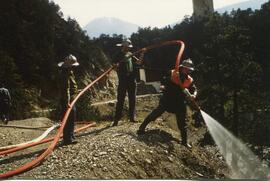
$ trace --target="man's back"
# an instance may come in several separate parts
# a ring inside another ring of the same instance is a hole
[[[10,95],[8,89],[7,89],[3,87],[1,88],[0,89],[0,102],[3,103],[9,103],[11,100]]]

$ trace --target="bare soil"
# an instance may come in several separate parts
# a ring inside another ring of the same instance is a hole
[[[194,128],[192,120],[188,123],[189,127],[188,136],[189,141],[193,147],[189,149],[179,144],[180,133],[176,127],[174,116],[167,113],[157,120],[149,124],[145,135],[139,136],[135,133],[143,119],[156,105],[158,99],[155,97],[145,98],[137,103],[137,119],[138,123],[130,123],[124,116],[118,127],[110,127],[111,120],[105,120],[97,122],[97,126],[89,129],[76,135],[78,142],[77,144],[65,146],[58,145],[51,155],[43,162],[34,168],[22,174],[14,176],[10,179],[204,179],[219,179],[228,178],[229,172],[224,160],[215,145],[200,146],[201,141],[206,131],[206,127]],[[0,174],[14,169],[32,160],[44,150],[48,144],[44,144],[23,151],[0,157]],[[0,135],[1,139],[0,146],[10,145],[28,141],[37,137],[43,133],[45,129],[26,129],[6,127],[0,127]],[[55,123],[47,118],[32,118],[32,119],[10,121],[9,125],[50,126]],[[114,109],[114,105],[110,103],[107,105],[103,105],[98,109],[103,111],[104,115],[112,113]],[[106,107],[108,109],[103,109],[102,106]]]

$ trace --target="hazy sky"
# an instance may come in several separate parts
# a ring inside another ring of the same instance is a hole
[[[83,27],[90,21],[96,18],[101,17],[113,17],[121,19],[138,25],[142,27],[150,26],[153,27],[162,27],[169,24],[174,23],[181,20],[186,15],[191,15],[193,11],[192,4],[192,0],[52,0],[59,5],[65,17],[69,16],[72,18],[76,19],[79,24]],[[214,8],[216,9],[224,6],[246,1],[248,0],[214,0]]]

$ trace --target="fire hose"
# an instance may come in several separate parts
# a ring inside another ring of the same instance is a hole
[[[25,129],[44,129],[49,127],[47,126],[39,126],[35,127],[31,126],[15,125],[0,125],[0,127],[16,128]]]
[[[115,65],[114,65],[106,71],[82,90],[75,98],[68,107],[62,119],[62,123],[55,137],[50,139],[46,139],[39,142],[34,143],[30,143],[23,146],[14,148],[0,152],[0,155],[3,155],[7,154],[27,148],[33,146],[51,141],[53,141],[49,146],[40,156],[15,170],[10,171],[6,173],[0,174],[0,179],[7,178],[24,172],[31,169],[39,164],[52,152],[61,136],[71,110],[75,104],[78,99],[90,88],[97,82],[105,76],[110,72],[117,66]],[[133,56],[139,53],[148,51],[152,49],[164,46],[171,45],[180,45],[180,49],[177,55],[176,60],[175,67],[174,71],[179,73],[179,67],[181,59],[182,56],[184,51],[185,45],[183,41],[179,40],[174,40],[172,41],[168,41],[161,43],[152,45],[141,49],[133,53],[131,56]],[[190,100],[193,104],[195,109],[200,109],[197,103],[196,103],[194,99]],[[183,88],[180,83],[180,88],[184,89]],[[92,124],[88,126],[92,126],[95,124]]]
[[[18,151],[31,147],[45,143],[49,142],[55,139],[53,138],[55,137],[51,138],[50,138],[42,140],[39,142],[34,143],[26,144],[22,146],[13,148],[6,150],[1,151],[0,154],[1,155],[5,155]],[[77,129],[74,132],[76,133],[88,128],[95,125],[96,123],[94,122],[92,123],[91,123],[87,125]],[[62,133],[61,136],[59,137],[62,137]]]
[[[21,147],[18,149],[16,149],[16,151],[28,148],[28,147],[35,146],[35,145],[29,143],[32,143],[37,142],[37,146],[38,145],[43,143],[38,143],[42,140],[49,134],[49,132],[56,128],[57,128],[61,125],[57,124],[49,128],[40,136],[39,137],[27,142],[22,143],[14,145],[9,145],[4,147],[0,147],[0,155],[5,155],[9,153],[16,152],[11,150],[16,147]],[[90,126],[84,126],[80,128],[79,128],[74,131],[76,133],[83,130],[88,128]],[[89,124],[89,121],[84,121],[82,122],[76,122],[76,124]],[[31,127],[33,129],[38,128],[36,129],[42,128],[46,128],[44,127]],[[25,127],[18,126],[18,127],[16,125],[16,128],[23,128],[24,129]],[[2,152],[6,150],[10,150],[7,152]],[[51,137],[50,141],[53,140]],[[30,127],[28,128],[30,129]],[[26,129],[28,129],[27,127]],[[91,124],[92,126],[92,123]],[[94,124],[93,125],[94,127]]]
[[[43,134],[36,138],[32,140],[27,142],[14,145],[4,146],[6,147],[0,147],[0,151],[3,150],[11,149],[12,148],[21,146],[32,143],[41,141],[42,140],[53,130],[59,127],[59,124],[55,124],[57,125],[54,125],[46,130]]]
[[[78,99],[91,87],[97,82],[110,72],[114,67],[112,67],[110,68],[87,86],[78,94],[68,107],[66,111],[62,120],[62,123],[56,135],[53,139],[53,141],[49,146],[40,156],[28,163],[20,167],[15,170],[10,171],[6,173],[0,174],[0,179],[7,178],[24,172],[31,169],[39,164],[52,152],[61,136],[62,133],[65,125],[67,121],[69,115],[73,107]]]

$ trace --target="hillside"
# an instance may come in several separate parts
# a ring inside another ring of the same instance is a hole
[[[228,172],[227,168],[220,154],[215,146],[199,146],[198,139],[202,137],[206,129],[194,130],[190,129],[190,140],[194,148],[188,149],[179,144],[179,132],[168,127],[164,121],[160,120],[150,125],[146,134],[142,136],[137,136],[136,133],[139,123],[132,124],[123,120],[118,127],[110,127],[110,122],[100,122],[97,126],[77,135],[78,142],[76,145],[62,146],[57,146],[53,153],[40,165],[31,170],[19,175],[12,177],[12,179],[143,179],[189,179],[210,178],[214,179],[225,178]],[[1,158],[1,172],[9,170],[29,161],[41,153],[44,146],[40,146],[26,150],[22,153],[17,153],[14,155]],[[23,140],[31,139],[39,132],[35,130],[24,130],[12,128],[0,128],[2,134],[6,134],[4,142],[0,145],[17,142],[19,137]],[[32,122],[32,124],[34,119],[19,121],[15,121],[10,124],[19,124],[23,122],[25,126]],[[48,119],[42,118],[38,119],[39,124],[51,125]]]
[[[121,20],[117,18],[107,17],[103,17],[101,18],[97,18],[89,22],[83,29],[87,31],[87,33],[91,38],[95,37],[99,37],[102,34],[106,34],[110,35],[117,34],[122,34],[128,37],[133,33],[137,31],[139,27],[138,25]]]

